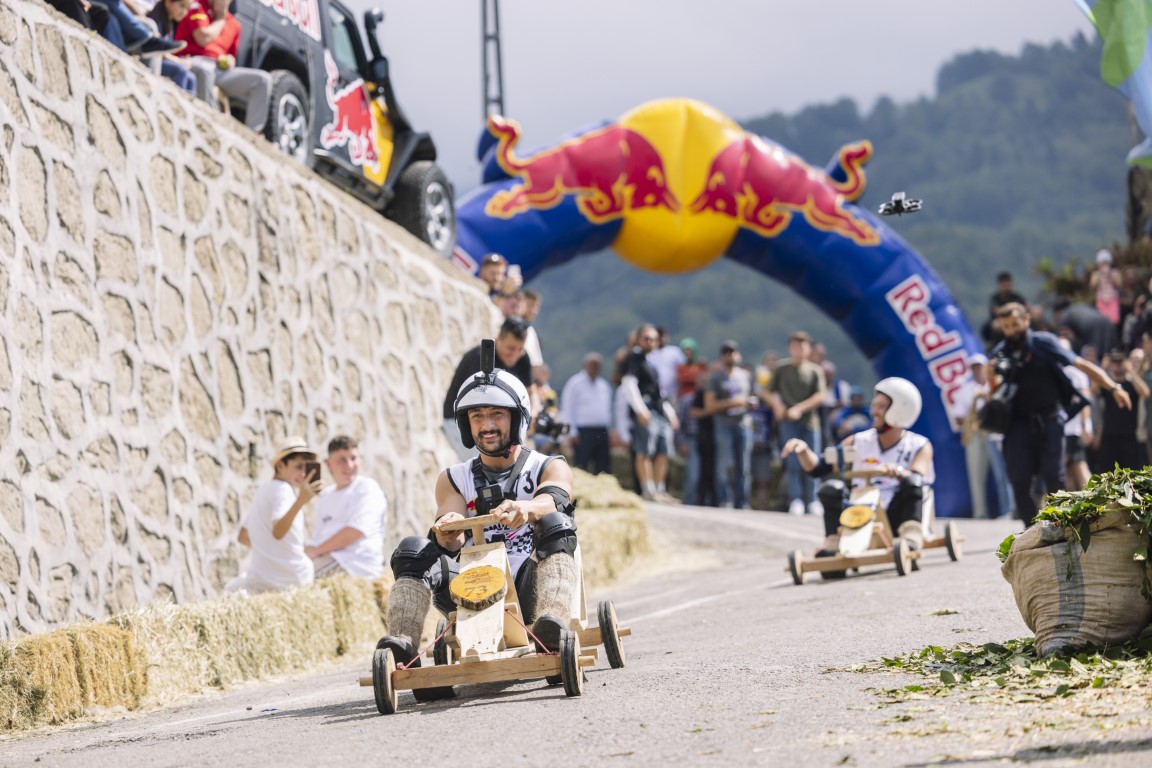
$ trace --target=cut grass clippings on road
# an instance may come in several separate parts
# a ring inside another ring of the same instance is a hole
[[[951,648],[931,646],[918,651],[840,670],[867,673],[898,672],[920,675],[924,681],[893,688],[871,689],[888,704],[939,697],[959,697],[975,705],[997,704],[1010,705],[1066,700],[1068,709],[1084,717],[1099,717],[1102,710],[1114,714],[1130,704],[1139,710],[1147,709],[1147,691],[1152,685],[1152,627],[1148,627],[1137,639],[1123,645],[1087,649],[1071,655],[1052,655],[1036,658],[1033,637],[981,645],[962,643]]]

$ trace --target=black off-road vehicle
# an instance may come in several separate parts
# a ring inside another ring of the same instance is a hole
[[[437,164],[435,144],[429,134],[415,131],[394,98],[387,58],[382,54],[376,31],[384,16],[378,9],[364,13],[364,35],[350,10],[335,0],[233,0],[232,11],[243,27],[237,65],[262,69],[273,74],[273,88],[266,136],[279,148],[407,229],[447,258],[453,254],[456,236],[456,221],[451,185]],[[365,38],[372,56],[366,55]]]

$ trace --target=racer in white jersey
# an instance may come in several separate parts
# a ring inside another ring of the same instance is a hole
[[[854,447],[853,470],[873,469],[882,471],[882,476],[871,480],[855,479],[852,484],[859,486],[870,483],[879,486],[882,504],[894,531],[916,549],[923,545],[923,505],[925,493],[934,481],[933,449],[929,439],[909,430],[921,413],[922,402],[920,393],[910,381],[891,376],[877,383],[870,409],[874,428],[846,437],[839,446]],[[824,518],[826,539],[816,556],[832,555],[837,552],[840,514],[848,498],[847,487],[840,479],[823,482],[818,492],[825,511]],[[834,469],[801,439],[790,439],[782,448],[781,457],[795,453],[805,471],[812,476],[823,477],[833,473]]]
[[[570,627],[570,610],[580,577],[575,560],[576,530],[571,499],[572,473],[564,458],[543,456],[524,447],[530,419],[529,395],[520,381],[504,370],[488,370],[463,382],[453,406],[463,445],[477,448],[480,456],[441,471],[436,484],[437,517],[427,536],[409,536],[402,540],[389,561],[396,579],[389,596],[386,617],[389,634],[381,639],[377,648],[391,648],[399,665],[415,659],[421,630],[432,601],[445,614],[454,609],[447,586],[457,571],[456,557],[466,540],[465,532],[441,532],[440,525],[480,514],[494,514],[501,523],[484,529],[487,542],[505,541],[526,623],[533,621],[532,633],[548,650],[557,651],[561,631]],[[419,698],[435,698],[439,689],[425,689]]]

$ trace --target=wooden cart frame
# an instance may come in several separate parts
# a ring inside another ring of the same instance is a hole
[[[879,501],[879,489],[870,486],[852,489],[850,503],[844,513],[854,508],[867,507],[872,509],[871,519],[863,525],[852,529],[844,525],[847,514],[841,515],[840,539],[837,555],[806,557],[800,549],[789,552],[787,569],[796,585],[804,585],[808,573],[817,572],[826,578],[840,578],[850,570],[856,572],[863,566],[894,564],[899,577],[920,569],[918,563],[927,549],[945,548],[952,562],[962,558],[962,544],[964,540],[954,522],[947,521],[942,535],[934,536],[930,533],[934,517],[934,499],[930,490],[924,502],[924,540],[921,550],[911,550],[904,539],[894,536],[886,511]],[[871,479],[882,475],[879,470],[844,470],[840,476],[847,482],[854,479]],[[829,448],[824,459],[834,465],[838,461],[850,461],[852,457]]]
[[[601,645],[612,669],[626,665],[622,641],[632,630],[618,625],[613,603],[602,600],[597,611],[598,626],[588,628],[585,589],[579,549],[574,553],[580,580],[570,608],[569,627],[561,632],[558,653],[538,652],[524,621],[504,542],[471,544],[460,550],[460,575],[474,568],[489,567],[503,572],[506,591],[494,596],[491,604],[478,610],[461,605],[438,623],[435,640],[430,646],[434,665],[404,668],[398,667],[391,649],[377,649],[373,654],[371,676],[359,678],[360,686],[372,686],[379,713],[394,714],[398,707],[398,691],[411,689],[420,700],[420,692],[439,688],[441,699],[452,686],[543,678],[551,685],[562,684],[566,696],[582,695],[585,669],[594,665]],[[494,515],[480,515],[440,526],[443,531],[472,531],[472,542],[484,542],[483,527],[499,522]]]

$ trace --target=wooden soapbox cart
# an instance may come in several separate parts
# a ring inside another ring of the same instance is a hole
[[[421,690],[438,689],[438,698],[449,697],[450,686],[543,678],[551,685],[562,684],[566,696],[577,696],[583,693],[584,669],[594,665],[600,644],[612,669],[626,665],[622,638],[631,635],[631,629],[619,626],[612,602],[599,602],[596,627],[587,627],[586,600],[579,548],[574,553],[581,582],[571,604],[569,629],[562,630],[557,654],[538,651],[525,625],[504,542],[484,543],[483,527],[499,522],[495,515],[487,514],[439,526],[443,532],[470,530],[473,542],[460,550],[460,571],[449,587],[458,609],[438,623],[436,640],[430,645],[434,665],[404,668],[398,667],[391,649],[378,649],[373,653],[371,677],[360,677],[360,686],[372,686],[377,707],[381,715],[397,712],[399,690],[412,690],[419,701]]]
[[[931,531],[934,520],[934,495],[930,488],[924,496],[924,540],[922,550],[911,550],[905,540],[894,535],[884,508],[880,503],[880,489],[871,484],[851,489],[849,504],[840,515],[839,540],[837,554],[806,557],[801,550],[792,551],[788,557],[788,569],[796,585],[805,584],[807,572],[819,572],[824,579],[842,578],[848,570],[857,571],[864,566],[894,564],[898,575],[903,576],[919,569],[919,562],[925,550],[945,547],[952,562],[962,558],[962,537],[953,521],[946,522],[942,535],[933,535]],[[847,485],[854,479],[872,480],[884,475],[879,469],[848,470],[854,456],[851,448],[832,447],[825,450],[825,461],[841,468],[840,476]]]

